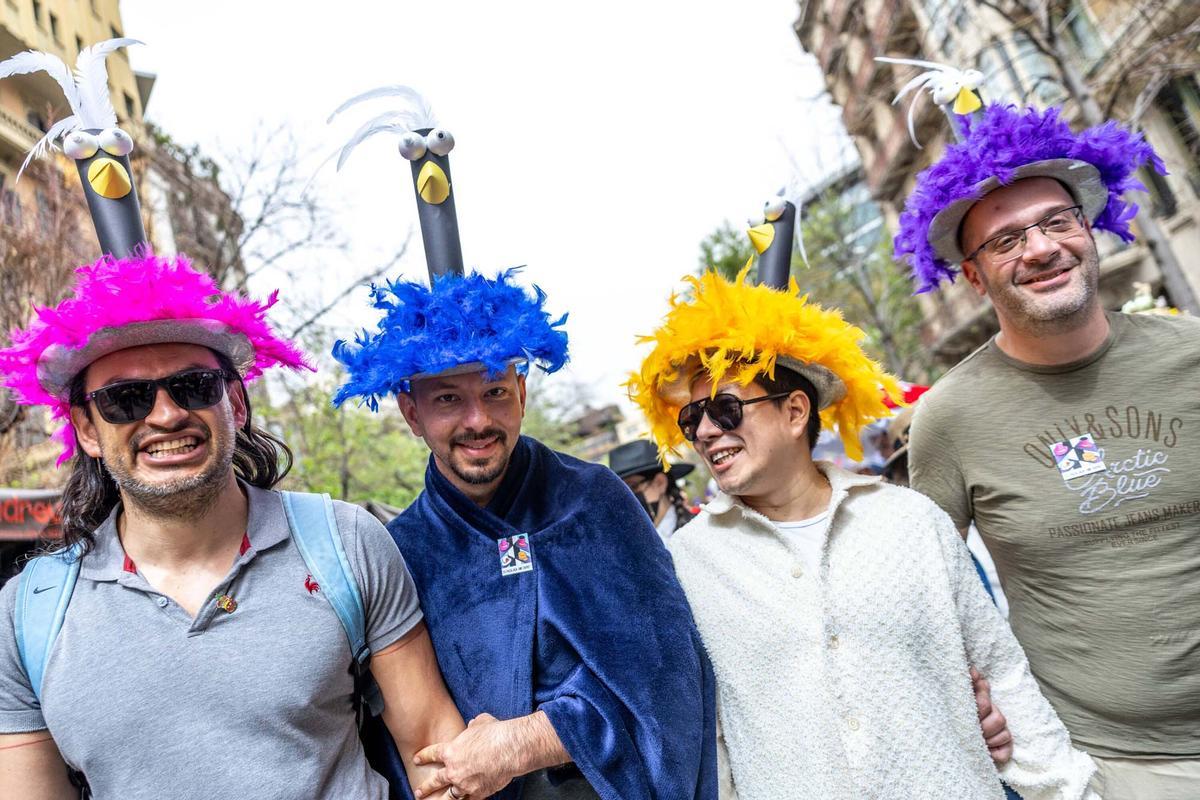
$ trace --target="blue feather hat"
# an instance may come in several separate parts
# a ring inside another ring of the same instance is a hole
[[[546,294],[535,284],[532,295],[513,281],[517,270],[509,268],[491,280],[477,273],[433,277],[431,287],[418,282],[396,280],[372,287],[373,306],[385,312],[374,333],[364,329],[352,343],[340,339],[333,347],[333,356],[346,368],[349,378],[333,397],[335,406],[357,396],[374,411],[381,397],[408,391],[410,380],[476,370],[497,376],[516,363],[523,371],[531,361],[549,374],[558,370],[568,362],[568,339],[565,331],[566,313],[554,321],[544,309]]]

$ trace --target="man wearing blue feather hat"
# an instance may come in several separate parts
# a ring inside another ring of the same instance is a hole
[[[355,97],[340,108],[384,96],[400,98],[406,107],[368,120],[342,150],[342,161],[358,143],[378,132],[395,133],[412,170],[431,285],[397,281],[375,288],[372,300],[385,313],[377,329],[335,346],[334,355],[350,374],[334,403],[359,396],[371,408],[393,393],[411,429],[431,448],[424,493],[388,527],[411,569],[446,684],[469,726],[460,736],[417,753],[421,762],[441,765],[435,777],[414,790],[418,799],[446,792],[451,798],[657,799],[716,798],[715,702],[712,674],[665,548],[628,488],[607,468],[573,459],[520,434],[529,363],[553,373],[568,361],[565,316],[552,321],[540,289],[532,295],[516,283],[513,269],[492,278],[464,273],[447,156],[455,140],[435,124],[424,101],[408,87],[388,87]]]

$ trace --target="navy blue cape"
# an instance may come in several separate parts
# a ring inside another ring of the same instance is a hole
[[[521,437],[496,497],[485,509],[476,505],[441,475],[430,457],[425,492],[388,526],[411,571],[444,680],[466,720],[485,712],[505,720],[544,710],[577,769],[604,800],[715,800],[717,793],[714,679],[669,555],[648,518],[624,483],[606,468],[554,452],[529,437]],[[533,569],[519,574],[501,575],[499,539],[528,533]],[[523,780],[519,778],[495,797],[520,798]]]

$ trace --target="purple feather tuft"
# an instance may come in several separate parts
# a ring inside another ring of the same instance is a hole
[[[416,374],[435,374],[478,361],[492,376],[505,372],[513,358],[524,358],[536,363],[546,372],[555,372],[568,362],[567,335],[562,329],[567,315],[552,321],[544,308],[546,294],[534,285],[534,296],[511,281],[517,270],[510,268],[491,280],[476,273],[435,277],[432,288],[418,282],[396,280],[372,288],[373,306],[386,312],[375,332],[361,331],[353,343],[340,340],[333,346],[333,357],[347,368],[349,378],[333,398],[336,406],[358,395],[371,410],[377,410],[379,399],[407,389],[408,379]]]
[[[1145,189],[1136,176],[1136,170],[1147,163],[1159,174],[1166,174],[1164,164],[1140,133],[1131,132],[1111,121],[1075,134],[1061,117],[1061,108],[1018,110],[1015,106],[990,105],[974,119],[963,119],[964,141],[948,146],[942,158],[918,175],[916,185],[905,206],[894,242],[896,259],[909,261],[917,294],[936,288],[942,281],[953,282],[958,270],[936,254],[927,236],[934,217],[951,203],[977,195],[976,185],[992,177],[1009,183],[1016,168],[1037,161],[1064,158],[1086,161],[1097,168],[1109,194],[1106,207],[1092,222],[1093,229],[1110,231],[1125,241],[1133,241],[1130,223],[1138,207],[1122,198],[1127,191]]]

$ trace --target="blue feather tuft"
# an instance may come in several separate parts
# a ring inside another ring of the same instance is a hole
[[[514,359],[524,358],[551,374],[568,362],[568,337],[563,329],[567,315],[552,321],[544,308],[546,294],[535,285],[533,295],[513,281],[517,270],[509,268],[490,280],[477,273],[436,277],[431,288],[419,282],[396,280],[372,287],[372,305],[385,313],[374,332],[363,329],[351,343],[341,339],[334,344],[332,354],[348,371],[348,379],[332,400],[337,406],[357,396],[374,412],[380,399],[407,390],[409,379],[416,375],[438,374],[466,364],[479,363],[491,376],[503,373]]]
[[[1087,162],[1096,166],[1109,193],[1107,205],[1092,223],[1094,229],[1108,231],[1129,242],[1134,238],[1129,226],[1138,207],[1122,199],[1125,192],[1145,189],[1136,177],[1136,170],[1147,163],[1159,174],[1167,174],[1163,163],[1140,133],[1128,131],[1113,121],[1074,134],[1058,108],[1018,110],[1015,106],[990,105],[974,119],[963,118],[964,141],[949,146],[941,159],[921,173],[901,215],[899,230],[893,241],[897,260],[908,258],[918,294],[935,288],[943,281],[952,282],[958,270],[937,255],[928,239],[929,227],[937,213],[952,203],[974,195],[978,184],[994,176],[1007,184],[1016,168],[1037,161],[1067,157]]]

